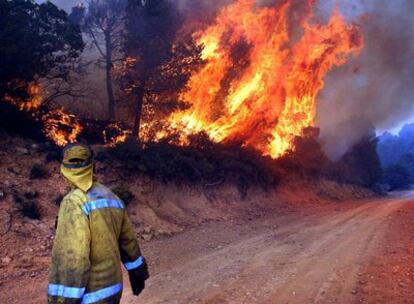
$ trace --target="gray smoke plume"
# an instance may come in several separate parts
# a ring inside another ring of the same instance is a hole
[[[327,78],[325,88],[319,97],[318,110],[318,125],[321,129],[321,138],[324,148],[333,159],[338,158],[351,146],[374,127],[380,130],[393,128],[412,117],[414,113],[414,36],[413,32],[414,24],[414,0],[396,0],[392,1],[384,0],[322,1],[321,9],[326,12],[339,3],[342,12],[349,21],[358,21],[365,36],[365,47],[360,57],[354,59],[344,66],[333,70]]]

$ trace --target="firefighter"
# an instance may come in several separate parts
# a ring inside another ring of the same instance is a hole
[[[133,294],[137,296],[141,293],[145,286],[145,280],[149,278],[146,262],[140,251],[133,227],[129,219],[123,202],[107,188],[94,180],[93,152],[88,146],[81,144],[70,144],[63,151],[63,158],[61,166],[61,173],[70,184],[72,189],[62,201],[59,212],[56,235],[52,252],[52,259],[48,289],[48,303],[120,303],[123,288],[121,262],[128,272]]]

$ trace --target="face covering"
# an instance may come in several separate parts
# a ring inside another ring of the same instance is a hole
[[[81,144],[72,144],[63,149],[63,158],[61,166],[61,172],[64,177],[72,184],[86,193],[92,186],[93,182],[93,164],[92,159],[93,157],[92,152],[89,147]]]

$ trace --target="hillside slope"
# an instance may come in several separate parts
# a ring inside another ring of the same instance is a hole
[[[124,175],[117,164],[110,164],[97,162],[97,178],[105,184],[111,187],[121,186],[131,192],[134,197],[128,205],[128,210],[138,236],[144,244],[153,240],[167,240],[170,236],[190,230],[195,227],[212,222],[251,221],[265,217],[278,218],[291,214],[295,214],[325,206],[335,206],[346,200],[374,196],[371,191],[348,185],[340,185],[327,181],[284,181],[276,188],[266,192],[261,190],[250,189],[246,196],[241,196],[237,187],[226,184],[218,185],[180,186],[160,183],[139,175],[133,177]],[[67,184],[60,175],[56,152],[27,140],[6,138],[0,139],[0,285],[2,298],[15,284],[34,278],[45,278],[47,274],[59,201],[67,188]],[[40,219],[31,219],[24,215],[22,211],[29,209],[29,214],[34,204],[40,213]]]

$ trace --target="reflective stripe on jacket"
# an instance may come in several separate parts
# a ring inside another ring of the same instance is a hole
[[[122,279],[121,262],[128,271],[140,267],[144,262],[132,225],[127,215],[125,207],[122,201],[106,187],[98,183],[94,183],[93,187],[86,193],[78,189],[72,190],[63,200],[59,212],[58,224],[53,248],[48,291],[48,303],[118,303],[122,293]]]

